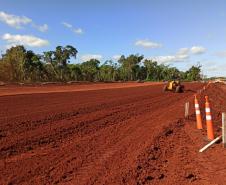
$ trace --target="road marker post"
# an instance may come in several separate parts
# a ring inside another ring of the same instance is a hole
[[[222,113],[222,139],[223,147],[226,148],[226,113]]]
[[[194,95],[195,99],[195,111],[196,115],[197,129],[202,129],[203,128],[202,125],[202,121],[201,114],[198,101],[197,96],[198,95]]]
[[[210,107],[210,105],[208,97],[209,96],[205,96],[205,101],[206,99],[205,106],[206,117],[207,133],[207,138],[210,140],[214,140],[214,136],[213,125],[211,112]]]
[[[189,116],[189,102],[186,102],[185,105],[185,118],[188,118]]]

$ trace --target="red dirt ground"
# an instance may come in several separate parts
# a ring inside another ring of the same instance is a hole
[[[63,92],[68,92],[85,91],[94,90],[107,89],[124,88],[133,87],[148,86],[152,85],[161,84],[161,82],[152,82],[138,83],[134,82],[122,83],[114,82],[116,83],[90,83],[86,82],[88,83],[82,83],[66,84],[68,85],[62,84],[56,84],[58,85],[53,84],[49,84],[43,85],[40,84],[34,85],[35,84],[17,86],[19,85],[8,85],[0,87],[0,96],[10,95],[23,94],[29,94],[44,93]]]
[[[52,92],[51,87],[47,87],[44,94],[41,87],[31,87],[30,94],[24,94],[25,90],[19,92],[15,86],[5,90],[0,97],[0,184],[72,184],[76,185],[91,184],[189,184],[226,184],[226,151],[220,143],[213,146],[202,154],[198,153],[199,149],[206,144],[205,137],[205,129],[201,131],[195,129],[194,108],[190,109],[190,119],[183,119],[185,102],[190,101],[192,107],[194,93],[203,87],[201,83],[186,84],[186,92],[179,94],[162,92],[162,85],[135,84],[122,87],[114,88],[112,84],[105,84],[105,90],[93,85],[91,89],[74,92],[65,92],[74,90],[74,86],[61,87],[60,92]],[[205,94],[209,95],[212,106],[216,135],[220,134],[221,111],[226,111],[225,86],[212,84],[201,95],[201,106],[203,111],[203,98]],[[15,95],[4,95],[13,91]],[[53,86],[54,90],[59,88]]]

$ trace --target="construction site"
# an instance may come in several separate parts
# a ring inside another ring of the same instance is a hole
[[[0,185],[199,185],[226,185],[226,33],[226,0],[220,0],[101,0],[0,0],[0,171]]]
[[[163,83],[148,83],[129,83],[64,85],[26,86],[19,87],[12,85],[0,87],[0,184],[126,184],[204,184],[213,185],[218,184],[223,185],[226,181],[226,162],[226,150],[223,146],[221,139],[202,152],[198,151],[215,138],[222,135],[222,113],[226,111],[226,103],[225,99],[226,87],[223,83],[185,83],[184,93],[162,92]],[[207,132],[205,110],[205,96],[208,96],[211,110],[214,138],[208,138]],[[196,95],[200,107],[202,129],[198,129],[196,120],[194,95]],[[189,102],[189,108],[185,115],[185,102]]]

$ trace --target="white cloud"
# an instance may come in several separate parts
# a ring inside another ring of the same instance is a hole
[[[158,56],[151,58],[154,60],[162,64],[167,64],[175,62],[183,62],[190,57],[188,56],[190,55],[169,55],[167,56]]]
[[[177,62],[185,62],[188,58],[189,60],[190,55],[193,54],[197,55],[198,54],[202,54],[207,50],[204,47],[200,46],[194,46],[190,48],[181,48],[177,51],[175,55],[158,56],[152,57],[151,59],[155,60],[160,63],[165,64],[167,64]]]
[[[68,28],[72,28],[72,25],[66,22],[62,22],[63,25]]]
[[[103,58],[102,55],[98,54],[87,54],[82,56],[81,55],[81,60],[84,62],[90,60],[90,59],[94,59],[101,60]]]
[[[33,21],[33,20],[27,17],[23,16],[19,16],[11,14],[8,14],[2,11],[0,11],[0,21],[1,21],[12,27],[17,28],[15,29],[19,29],[24,28],[22,27],[26,25],[30,25],[32,26],[38,30],[42,32],[46,32],[48,29],[48,25],[46,24],[39,26],[41,25],[36,25]]]
[[[205,48],[201,46],[193,46],[190,50],[192,54],[202,54],[206,52],[206,48]]]
[[[62,22],[62,23],[65,27],[69,29],[73,32],[77,34],[82,34],[85,32],[80,28],[74,28],[72,25],[72,24],[66,22]]]
[[[83,30],[81,28],[78,28],[73,30],[76,34],[83,34]]]
[[[186,61],[189,57],[189,48],[183,48],[179,49],[175,55],[158,56],[157,56],[150,58],[158,62],[159,63],[163,64],[167,64],[177,62],[182,62]]]
[[[189,48],[180,48],[177,53],[177,55],[188,55],[189,53]]]
[[[112,59],[116,60],[116,61],[120,59],[121,55],[115,55],[111,57],[113,58]]]
[[[42,39],[31,35],[20,35],[18,34],[14,35],[7,33],[3,35],[2,38],[4,40],[8,43],[8,46],[22,45],[32,47],[41,47],[49,45],[49,41],[47,40]]]
[[[32,26],[41,32],[46,32],[48,29],[48,25],[47,24],[41,25],[32,24],[34,25]]]
[[[26,25],[32,22],[32,20],[31,19],[24,16],[18,16],[10,14],[8,14],[2,11],[0,11],[0,21],[4,22],[5,23],[10,26],[15,28],[18,29],[22,28],[23,25]]]
[[[157,56],[150,58],[153,59],[154,61],[158,61],[157,62],[162,64],[174,62],[176,57],[172,55],[167,55],[169,56]]]
[[[162,44],[150,41],[147,39],[145,40],[138,40],[135,42],[135,46],[138,46],[146,48],[158,48],[162,47]]]

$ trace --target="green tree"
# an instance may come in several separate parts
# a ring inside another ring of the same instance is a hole
[[[137,74],[138,76],[139,66],[144,57],[142,56],[144,55],[137,55],[139,54],[133,55],[134,54],[130,55],[126,58],[123,54],[118,61],[121,65],[121,75],[124,81],[125,80],[136,80]]]
[[[91,60],[82,63],[81,65],[81,69],[83,77],[84,80],[89,81],[96,81],[98,78],[99,67],[100,61],[96,59],[89,59]]]
[[[72,57],[76,58],[78,52],[77,49],[72,46],[68,45],[66,47],[58,46],[56,47],[55,51],[50,51],[44,52],[44,58],[45,62],[51,65],[52,69],[55,74],[57,79],[62,81],[65,80],[66,76],[66,74],[63,74],[69,72],[68,67],[67,69],[67,64],[70,63],[70,58]]]
[[[2,59],[4,67],[8,74],[9,81],[19,81],[23,80],[25,71],[24,70],[23,66],[25,61],[26,53],[26,49],[23,47],[25,46],[17,45],[19,46],[12,47],[9,49],[7,49],[5,54],[3,54]]]
[[[144,55],[132,54],[127,57],[122,55],[116,64],[112,60],[108,60],[100,66],[100,61],[94,59],[78,64],[70,64],[70,59],[75,58],[78,52],[74,47],[68,45],[64,47],[58,45],[54,51],[46,51],[43,55],[39,55],[30,50],[27,51],[23,46],[16,46],[6,50],[0,59],[0,80],[7,81],[23,81],[27,82],[44,81],[63,81],[74,80],[78,81],[82,80],[95,81],[112,81],[121,80],[126,81],[144,79],[153,81],[177,79],[177,78],[189,80],[199,80],[202,78],[201,73],[201,65],[193,66],[187,71],[183,72],[174,67],[168,66],[170,65],[158,64],[156,61],[145,59],[142,64],[143,56]]]
[[[146,69],[146,80],[156,80],[157,76],[156,72],[157,62],[155,61],[150,60],[146,59],[145,58],[144,65]]]
[[[186,72],[186,79],[192,81],[202,80],[201,79],[201,65],[196,65],[198,66],[193,66],[187,71]]]
[[[44,66],[45,65],[41,62],[41,58],[43,58],[39,55],[36,55],[33,51],[29,50],[30,51],[26,51],[25,60],[24,58],[23,66],[24,76],[24,80],[33,81],[40,81],[44,80],[46,76],[46,72]]]
[[[82,80],[82,73],[81,68],[79,64],[69,64],[68,68],[69,66],[70,75],[70,79],[73,80],[78,81]]]
[[[116,72],[117,68],[117,67],[115,63],[112,62],[114,61],[108,60],[104,63],[104,64],[100,66],[99,71],[99,80],[102,81],[114,81],[116,80],[117,70]]]

